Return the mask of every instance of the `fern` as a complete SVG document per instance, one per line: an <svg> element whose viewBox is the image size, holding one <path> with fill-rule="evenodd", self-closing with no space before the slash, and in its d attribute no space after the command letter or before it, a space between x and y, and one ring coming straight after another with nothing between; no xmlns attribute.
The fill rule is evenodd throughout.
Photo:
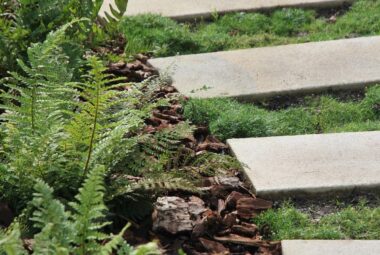
<svg viewBox="0 0 380 255"><path fill-rule="evenodd" d="M117 83L122 80L119 78L111 78L111 75L105 73L105 68L102 64L96 57L89 58L89 64L91 68L88 75L85 76L87 82L79 83L73 83L72 86L80 91L80 97L85 101L80 104L77 112L69 125L66 126L66 129L69 134L69 139L64 146L70 146L79 151L86 151L84 173L86 175L90 166L93 151L96 144L105 132L108 132L116 127L123 126L122 115L120 112L113 112L111 108L124 103L125 97L121 94L124 92L113 89L124 85ZM122 134L122 131L117 134ZM110 86L111 83L115 85Z"/></svg>
<svg viewBox="0 0 380 255"><path fill-rule="evenodd" d="M13 71L12 78L7 80L8 91L0 94L0 98L5 103L0 106L6 112L0 116L1 126L4 136L3 141L0 146L0 150L2 154L3 172L7 174L1 179L0 188L12 187L13 192L7 192L6 201L21 201L15 207L22 208L30 196L31 177L45 178L47 173L56 172L64 166L66 159L56 141L62 140L64 135L62 127L68 120L75 105L75 97L76 91L68 87L63 83L72 79L72 69L68 67L68 58L62 50L61 44L65 39L65 32L71 25L79 21L73 21L54 32L50 33L46 41L32 45L28 50L29 61L28 65L19 59L20 68L24 71L24 76Z"/></svg>
<svg viewBox="0 0 380 255"><path fill-rule="evenodd" d="M45 42L35 44L28 49L28 57L30 66L26 65L22 60L17 61L20 67L27 75L27 77L12 71L13 82L9 84L9 79L5 86L9 88L10 92L1 94L0 98L7 102L5 105L0 106L0 108L8 112L2 115L2 119L13 125L19 130L25 129L25 132L34 134L37 130L43 130L52 126L62 119L65 111L70 109L70 103L75 93L72 89L65 87L64 83L70 81L74 71L68 67L68 56L66 56L60 44L64 41L65 32L70 26L79 21L74 21L49 34Z"/></svg>
<svg viewBox="0 0 380 255"><path fill-rule="evenodd" d="M35 243L33 249L33 254L76 254L80 255L89 254L96 254L103 255L110 254L119 249L123 250L127 245L122 237L128 226L124 227L118 235L108 235L100 231L108 222L104 221L106 209L107 209L103 202L104 190L103 180L104 176L104 167L98 166L89 172L88 176L76 197L77 201L69 204L75 211L71 214L64 210L64 206L57 200L53 198L53 190L45 183L38 180L35 186L36 191L32 204L37 208L32 219L35 223L35 227L42 230L34 236ZM10 255L17 254L27 254L22 248L17 222L8 235L0 233L0 250ZM130 254L135 254L143 248L152 251L152 254L159 254L157 247L153 244L140 247L136 250L129 248ZM107 242L103 246L102 242Z"/></svg>

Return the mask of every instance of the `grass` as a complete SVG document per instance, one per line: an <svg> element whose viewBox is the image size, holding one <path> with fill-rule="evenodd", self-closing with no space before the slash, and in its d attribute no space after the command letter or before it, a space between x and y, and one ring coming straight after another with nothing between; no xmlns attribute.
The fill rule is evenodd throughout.
<svg viewBox="0 0 380 255"><path fill-rule="evenodd" d="M210 130L214 135L223 140L235 138L289 135L296 135L322 133L380 130L380 84L368 89L365 96L362 100L345 102L327 95L306 98L304 105L291 107L277 111L273 111L251 104L240 103L234 100L222 98L210 99L191 99L185 103L184 115L194 123L200 125L209 125Z"/></svg>
<svg viewBox="0 0 380 255"><path fill-rule="evenodd" d="M363 200L359 205L346 207L333 214L326 215L322 217L317 221L312 219L308 214L301 212L289 203L285 203L280 209L271 209L259 215L254 221L261 228L268 229L266 238L273 240L300 239L380 239L380 207L373 208L366 206Z"/></svg>
<svg viewBox="0 0 380 255"><path fill-rule="evenodd" d="M141 52L153 52L155 56L169 56L179 54L185 54L220 51L224 50L259 47L264 46L327 40L368 35L380 35L380 0L357 0L347 12L337 17L334 23L327 18L318 14L315 10L293 9L286 9L278 10L268 14L254 13L240 13L230 14L214 18L213 22L201 22L196 24L178 23L168 18L152 15L145 15L133 17L125 17L120 24L120 29L127 39L126 53L131 55Z"/></svg>

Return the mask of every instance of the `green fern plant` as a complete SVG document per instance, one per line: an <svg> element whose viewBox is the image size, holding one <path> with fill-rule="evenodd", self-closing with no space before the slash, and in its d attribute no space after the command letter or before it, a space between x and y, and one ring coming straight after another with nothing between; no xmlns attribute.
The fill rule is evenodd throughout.
<svg viewBox="0 0 380 255"><path fill-rule="evenodd" d="M93 161L92 158L95 148L100 140L110 140L110 134L119 138L123 136L128 124L125 120L125 111L119 109L123 106L126 106L127 102L126 94L122 91L114 89L125 86L125 84L118 83L123 80L120 78L112 78L111 75L105 73L106 69L101 62L95 57L90 57L89 62L90 69L89 74L83 77L87 80L81 83L71 83L72 87L80 91L80 97L83 101L78 106L78 108L71 121L66 127L69 137L64 146L73 148L78 152L85 152L84 175L86 175L90 166Z"/></svg>
<svg viewBox="0 0 380 255"><path fill-rule="evenodd" d="M69 87L65 86L65 82L72 80L73 69L69 67L68 57L64 52L61 44L65 39L65 32L73 24L80 21L74 21L49 34L45 42L32 45L28 50L28 65L21 60L18 61L23 74L12 72L12 78L2 80L7 88L7 92L0 93L0 99L3 103L0 107L5 113L0 115L3 138L0 148L1 153L0 166L3 176L0 180L0 189L4 200L11 201L19 201L15 208L23 208L30 195L31 176L45 179L48 172L57 173L65 164L65 156L57 142L64 138L62 126L70 119L70 115L75 106L76 91ZM12 192L6 192L11 186Z"/></svg>
<svg viewBox="0 0 380 255"><path fill-rule="evenodd" d="M129 252L124 254L138 254L145 249L148 254L160 254L157 246L152 243L133 249L126 243L122 236L128 226L124 227L118 235L111 235L101 232L101 229L110 223L105 221L105 217L106 207L103 201L104 193L104 186L103 181L105 170L103 166L97 166L89 172L88 176L78 194L75 202L69 203L73 209L73 213L66 211L64 205L53 197L53 189L42 181L37 181L35 185L36 192L32 203L37 210L34 212L32 220L35 222L35 227L41 231L34 236L33 254L75 254L82 255L91 254L108 255L119 249L125 251ZM20 233L16 222L12 227L8 234L4 233L0 233L0 251L10 255L17 254L26 254L20 240Z"/></svg>
<svg viewBox="0 0 380 255"><path fill-rule="evenodd" d="M8 88L8 92L0 94L0 98L5 102L0 108L8 112L0 117L9 124L16 125L18 130L26 129L25 131L32 134L56 124L61 119L65 112L70 110L70 104L73 100L75 91L63 85L72 79L73 71L68 64L69 60L67 55L64 53L61 45L64 40L66 30L73 24L80 21L74 21L67 24L56 31L49 34L45 42L32 45L28 50L28 60L30 67L21 60L18 61L19 66L26 75L25 76L15 72L10 73L13 79L5 79L6 83L3 85Z"/></svg>

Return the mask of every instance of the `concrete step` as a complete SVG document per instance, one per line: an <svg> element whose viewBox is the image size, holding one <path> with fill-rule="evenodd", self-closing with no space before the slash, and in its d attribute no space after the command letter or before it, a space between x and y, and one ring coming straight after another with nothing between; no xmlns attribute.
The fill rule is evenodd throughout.
<svg viewBox="0 0 380 255"><path fill-rule="evenodd" d="M224 13L246 11L246 12L255 11L261 11L284 7L298 7L327 8L340 6L344 4L353 2L355 0L253 0L189 0L129 0L128 8L126 14L127 15L133 15L150 13L159 14L179 20L189 20L197 18L209 18L214 13ZM105 0L102 10L103 11L108 9L109 3L113 3L115 0Z"/></svg>
<svg viewBox="0 0 380 255"><path fill-rule="evenodd" d="M351 39L288 45L202 54L188 55L153 59L149 62L162 72L170 72L174 86L182 93L191 97L209 98L214 97L233 97L245 100L252 100L266 98L280 95L297 94L312 92L318 92L330 89L353 89L380 82L380 36Z"/></svg>
<svg viewBox="0 0 380 255"><path fill-rule="evenodd" d="M380 240L283 240L282 243L282 254L285 255L344 255L360 255L358 254L367 255L376 255L380 254Z"/></svg>
<svg viewBox="0 0 380 255"><path fill-rule="evenodd" d="M279 199L291 197L309 197L323 195L338 195L364 191L380 192L380 131L368 132L328 134L293 136L237 139L227 140L234 154L244 167L245 172L258 196L273 199Z"/></svg>

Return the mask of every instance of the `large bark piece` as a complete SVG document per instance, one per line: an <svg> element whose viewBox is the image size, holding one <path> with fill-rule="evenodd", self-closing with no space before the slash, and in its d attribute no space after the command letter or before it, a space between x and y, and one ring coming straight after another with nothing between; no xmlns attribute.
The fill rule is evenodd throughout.
<svg viewBox="0 0 380 255"><path fill-rule="evenodd" d="M179 197L161 197L157 199L155 206L156 215L153 221L153 230L158 231L162 230L168 232L172 234L177 234L183 232L192 231L195 224L201 217L200 215L206 210L203 200L199 198L195 197L191 197L189 202Z"/></svg>

